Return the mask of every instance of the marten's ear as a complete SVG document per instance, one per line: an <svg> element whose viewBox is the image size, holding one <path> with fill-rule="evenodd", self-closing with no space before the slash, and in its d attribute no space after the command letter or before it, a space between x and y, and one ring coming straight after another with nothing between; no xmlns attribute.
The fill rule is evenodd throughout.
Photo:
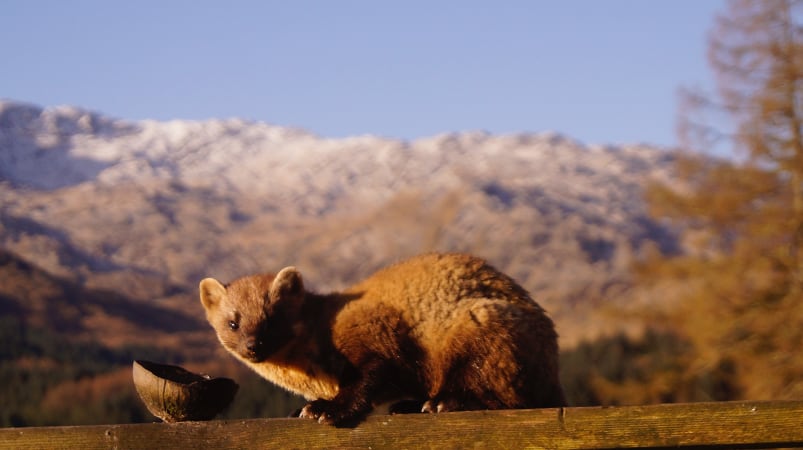
<svg viewBox="0 0 803 450"><path fill-rule="evenodd" d="M297 296L303 293L303 283L301 275L295 267L286 267L278 273L272 283L269 294L272 301L275 301L282 298L293 297Z"/></svg>
<svg viewBox="0 0 803 450"><path fill-rule="evenodd" d="M207 311L215 309L222 302L226 295L226 289L218 280L211 278L205 278L200 283L199 287L201 302Z"/></svg>

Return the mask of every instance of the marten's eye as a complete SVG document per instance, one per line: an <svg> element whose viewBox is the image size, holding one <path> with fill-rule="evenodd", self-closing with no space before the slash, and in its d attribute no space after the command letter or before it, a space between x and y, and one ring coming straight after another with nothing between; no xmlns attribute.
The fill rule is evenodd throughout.
<svg viewBox="0 0 803 450"><path fill-rule="evenodd" d="M239 323L233 320L230 320L228 323L230 329L234 331L236 331L239 327Z"/></svg>

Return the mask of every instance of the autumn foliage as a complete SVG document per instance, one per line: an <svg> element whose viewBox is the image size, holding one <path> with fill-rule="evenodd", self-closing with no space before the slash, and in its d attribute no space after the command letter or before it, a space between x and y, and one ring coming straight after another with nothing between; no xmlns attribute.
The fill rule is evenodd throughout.
<svg viewBox="0 0 803 450"><path fill-rule="evenodd" d="M803 357L799 352L803 337L803 22L803 2L794 0L736 0L718 20L710 39L710 60L717 77L717 94L712 98L696 93L686 97L681 130L688 151L678 158L677 171L687 181L683 190L656 183L648 189L647 198L653 215L685 228L683 254L666 255L655 252L644 257L636 268L641 282L672 298L676 308L657 314L693 344L691 357L683 375L689 379L722 364L733 365L732 384L739 386L736 398L767 399L803 398ZM699 151L726 146L736 151L730 159L713 159ZM716 122L700 120L719 116Z"/></svg>

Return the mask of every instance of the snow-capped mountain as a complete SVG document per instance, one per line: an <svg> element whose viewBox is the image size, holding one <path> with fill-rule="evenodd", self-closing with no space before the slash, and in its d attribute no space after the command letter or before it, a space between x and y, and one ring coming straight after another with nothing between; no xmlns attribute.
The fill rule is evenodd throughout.
<svg viewBox="0 0 803 450"><path fill-rule="evenodd" d="M494 136L481 132L447 134L410 142L364 136L342 139L323 139L298 130L239 120L123 122L73 107L41 108L2 100L0 109L0 176L15 186L49 190L89 183L108 186L129 182L146 183L156 180L171 180L188 186L210 188L219 193L243 193L283 197L301 203L309 202L309 197L326 193L331 197L362 195L380 201L407 185L444 188L462 183L467 176L503 184L513 190L527 186L543 186L568 201L603 202L619 188L636 183L662 169L668 155L643 146L623 147L586 146L557 134Z"/></svg>
<svg viewBox="0 0 803 450"><path fill-rule="evenodd" d="M494 136L483 132L450 133L408 142L367 136L328 140L299 130L236 119L200 121L121 121L73 107L46 108L0 100L0 246L25 256L51 272L80 279L86 283L134 291L144 297L165 295L164 285L192 288L202 276L231 277L258 270L277 270L286 263L300 266L314 287L335 288L401 257L427 250L457 250L478 253L513 275L555 311L583 298L601 299L616 294L626 283L626 265L644 243L653 241L664 247L673 245L671 233L649 219L641 199L643 184L650 179L671 180L669 153L645 146L589 146L554 133Z"/></svg>

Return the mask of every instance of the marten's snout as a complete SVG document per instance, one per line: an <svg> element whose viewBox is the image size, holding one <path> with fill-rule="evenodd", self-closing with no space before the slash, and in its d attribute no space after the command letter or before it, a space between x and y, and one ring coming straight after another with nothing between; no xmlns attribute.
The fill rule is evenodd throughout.
<svg viewBox="0 0 803 450"><path fill-rule="evenodd" d="M265 347L264 343L261 338L255 337L249 337L244 341L245 356L249 359L256 362L260 361L264 359L265 353Z"/></svg>

